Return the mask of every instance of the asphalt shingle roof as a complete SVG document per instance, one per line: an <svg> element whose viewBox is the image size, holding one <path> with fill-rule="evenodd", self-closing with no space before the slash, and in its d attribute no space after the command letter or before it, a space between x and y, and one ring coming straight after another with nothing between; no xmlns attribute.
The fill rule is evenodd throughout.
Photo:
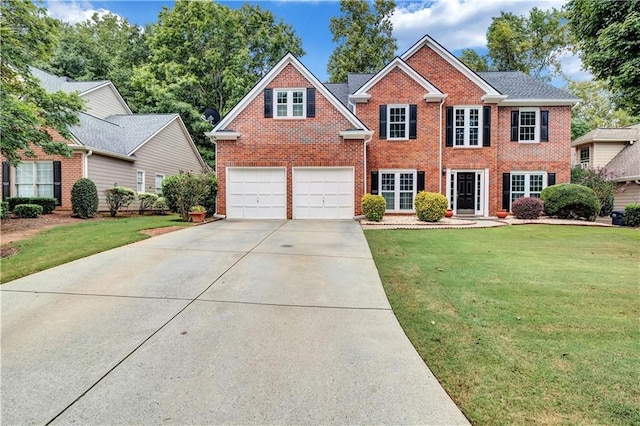
<svg viewBox="0 0 640 426"><path fill-rule="evenodd" d="M598 128L591 131L578 138L571 143L573 147L586 143L596 141L631 141L640 139L640 125L621 128Z"/></svg>
<svg viewBox="0 0 640 426"><path fill-rule="evenodd" d="M347 83L324 83L324 86L344 105L348 107L348 103L349 89Z"/></svg>
<svg viewBox="0 0 640 426"><path fill-rule="evenodd" d="M488 83L502 94L507 96L511 99L538 99L571 100L578 100L580 99L571 94L519 71L496 71L494 72L478 72L477 74Z"/></svg>
<svg viewBox="0 0 640 426"><path fill-rule="evenodd" d="M40 80L42 87L48 92L53 92L62 91L66 93L71 93L76 92L80 94L110 82L108 80L96 81L77 82L65 77L59 77L48 73L42 70L32 67L31 70L32 75Z"/></svg>

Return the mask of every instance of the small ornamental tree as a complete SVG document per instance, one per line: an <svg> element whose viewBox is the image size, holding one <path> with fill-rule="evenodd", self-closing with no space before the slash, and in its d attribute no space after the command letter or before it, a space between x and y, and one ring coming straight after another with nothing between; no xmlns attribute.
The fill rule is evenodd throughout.
<svg viewBox="0 0 640 426"><path fill-rule="evenodd" d="M71 199L73 214L78 217L84 219L91 218L97 212L99 201L97 188L95 184L92 180L85 178L81 178L76 181L73 186L71 192Z"/></svg>
<svg viewBox="0 0 640 426"><path fill-rule="evenodd" d="M368 220L377 222L381 221L384 217L386 209L386 202L383 196L379 195L365 194L362 198L361 203L364 216Z"/></svg>
<svg viewBox="0 0 640 426"><path fill-rule="evenodd" d="M108 189L104 191L106 197L106 201L109 207L111 217L115 217L120 208L129 206L136 198L136 194L132 189L124 187L114 187Z"/></svg>
<svg viewBox="0 0 640 426"><path fill-rule="evenodd" d="M444 218L448 207L448 202L446 197L442 194L422 191L416 195L414 202L417 218L421 221L436 222Z"/></svg>
<svg viewBox="0 0 640 426"><path fill-rule="evenodd" d="M184 222L188 222L190 218L189 213L191 208L196 205L210 206L210 198L209 200L212 189L212 179L209 173L200 173L182 172L177 175L166 177L163 182L163 193L169 209L180 214L181 218ZM217 188L217 179L216 181L216 190Z"/></svg>
<svg viewBox="0 0 640 426"><path fill-rule="evenodd" d="M572 169L571 174L571 183L585 186L592 189L600 201L601 205L599 216L609 216L613 210L614 196L616 188L614 180L615 176L613 174L602 169L584 169L577 167Z"/></svg>

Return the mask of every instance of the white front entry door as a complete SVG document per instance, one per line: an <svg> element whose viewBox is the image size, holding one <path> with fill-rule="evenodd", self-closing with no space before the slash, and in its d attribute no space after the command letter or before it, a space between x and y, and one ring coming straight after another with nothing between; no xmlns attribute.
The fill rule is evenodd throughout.
<svg viewBox="0 0 640 426"><path fill-rule="evenodd" d="M293 219L352 219L354 215L354 168L293 168Z"/></svg>
<svg viewBox="0 0 640 426"><path fill-rule="evenodd" d="M282 168L248 167L244 168L227 168L227 217L234 219L286 219L286 209L287 205L286 194L286 170Z"/></svg>

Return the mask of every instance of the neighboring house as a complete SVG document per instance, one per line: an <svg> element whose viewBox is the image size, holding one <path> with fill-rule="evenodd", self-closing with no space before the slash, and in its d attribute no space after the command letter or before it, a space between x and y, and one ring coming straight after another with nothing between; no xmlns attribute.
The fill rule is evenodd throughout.
<svg viewBox="0 0 640 426"><path fill-rule="evenodd" d="M67 143L74 153L72 157L46 155L39 147L34 147L35 158L26 158L15 168L3 159L2 180L2 200L11 196L32 197L56 197L61 209L71 209L71 188L77 179L87 177L96 183L100 199L99 210L108 210L104 197L104 190L116 185L129 187L139 192L160 192L164 177L183 171L204 171L208 169L197 150L179 114L133 114L111 81L77 82L32 68L33 75L40 79L42 86L49 92L63 91L68 93L77 92L86 102L86 111L79 114L80 124L71 127L72 140L65 140L55 132L51 132L55 141Z"/></svg>
<svg viewBox="0 0 640 426"><path fill-rule="evenodd" d="M617 191L615 195L614 209L621 210L628 204L640 201L640 123L622 128L598 128L576 139L571 145L574 152L573 166L597 170L602 169L613 178L617 186Z"/></svg>
<svg viewBox="0 0 640 426"><path fill-rule="evenodd" d="M291 54L285 56L207 135L217 143L218 213L231 218L350 218L361 214L360 198L368 192L385 196L388 213L411 213L415 194L421 190L444 193L457 214L491 216L500 208L509 209L512 201L523 196L538 196L545 186L570 180L571 157L570 134L571 108L578 98L519 72L473 72L434 40L426 36L376 74L350 74L346 83L322 84Z"/></svg>

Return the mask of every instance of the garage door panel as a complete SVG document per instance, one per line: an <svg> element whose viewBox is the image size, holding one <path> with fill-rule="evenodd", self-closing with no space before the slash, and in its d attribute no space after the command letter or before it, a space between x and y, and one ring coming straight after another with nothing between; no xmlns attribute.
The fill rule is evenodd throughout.
<svg viewBox="0 0 640 426"><path fill-rule="evenodd" d="M354 213L353 202L354 192L353 169L349 168L295 168L294 173L293 198L295 219L351 219Z"/></svg>
<svg viewBox="0 0 640 426"><path fill-rule="evenodd" d="M286 190L285 169L281 168L228 168L227 216L231 218L260 219L286 219Z"/></svg>

